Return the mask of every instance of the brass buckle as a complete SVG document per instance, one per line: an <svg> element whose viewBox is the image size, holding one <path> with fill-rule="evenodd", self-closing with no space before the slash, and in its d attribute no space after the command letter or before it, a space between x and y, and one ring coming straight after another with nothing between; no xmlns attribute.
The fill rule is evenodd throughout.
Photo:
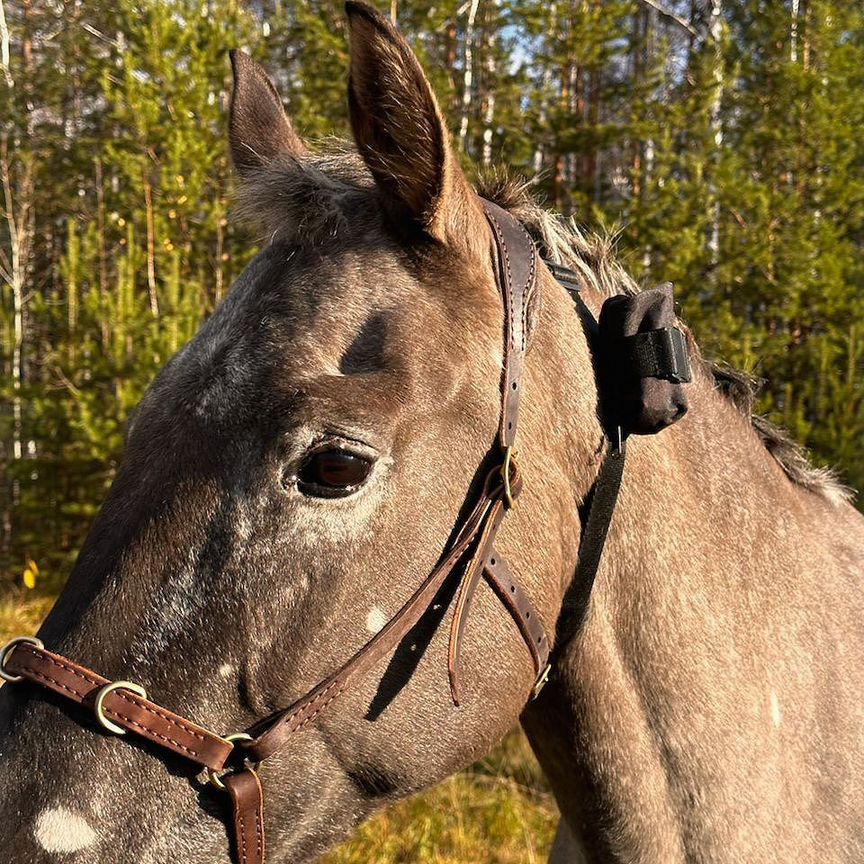
<svg viewBox="0 0 864 864"><path fill-rule="evenodd" d="M207 779L210 784L221 791L225 791L226 787L221 778L232 771L234 769L228 768L219 771L207 768ZM250 734L243 732L238 732L223 736L224 741L233 744L238 741L250 741L254 740Z"/></svg>
<svg viewBox="0 0 864 864"><path fill-rule="evenodd" d="M503 482L504 490L504 497L508 509L512 509L515 505L515 498L512 493L511 478L514 461L518 454L514 447L511 445L506 447L505 451L504 460L500 470Z"/></svg>
<svg viewBox="0 0 864 864"><path fill-rule="evenodd" d="M40 650L44 650L44 644L38 638L26 636L12 637L0 650L0 678L9 683L17 683L24 679L24 675L12 675L5 671L5 663L8 656L12 649L17 645L23 643L28 643L33 645Z"/></svg>
<svg viewBox="0 0 864 864"><path fill-rule="evenodd" d="M547 682L548 681L551 669L551 664L547 663L534 685L532 690L531 699L533 700L537 699L540 693Z"/></svg>
<svg viewBox="0 0 864 864"><path fill-rule="evenodd" d="M100 688L95 699L94 709L98 722L107 730L119 736L125 735L127 730L107 718L104 712L104 699L112 692L119 689L125 689L146 700L147 696L145 689L134 682L119 680L107 684Z"/></svg>

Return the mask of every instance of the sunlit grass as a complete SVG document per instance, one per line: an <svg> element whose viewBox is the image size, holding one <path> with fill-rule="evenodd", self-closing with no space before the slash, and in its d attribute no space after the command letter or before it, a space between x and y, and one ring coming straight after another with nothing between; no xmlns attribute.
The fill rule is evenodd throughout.
<svg viewBox="0 0 864 864"><path fill-rule="evenodd" d="M547 860L558 818L556 806L528 745L521 733L512 733L499 748L469 770L452 777L437 787L387 809L360 827L353 839L332 852L324 860L326 864L536 864ZM54 598L17 590L0 601L0 644L12 636L34 633L50 608Z"/></svg>
<svg viewBox="0 0 864 864"><path fill-rule="evenodd" d="M557 821L557 812L550 796L520 786L511 780L468 771L451 778L432 790L388 809L361 827L353 839L325 858L326 864L368 864L373 861L391 864L487 864L529 864L546 861Z"/></svg>
<svg viewBox="0 0 864 864"><path fill-rule="evenodd" d="M30 635L38 629L39 623L43 620L53 603L53 597L40 595L33 592L22 593L16 590L0 598L0 645L13 636L22 635Z"/></svg>

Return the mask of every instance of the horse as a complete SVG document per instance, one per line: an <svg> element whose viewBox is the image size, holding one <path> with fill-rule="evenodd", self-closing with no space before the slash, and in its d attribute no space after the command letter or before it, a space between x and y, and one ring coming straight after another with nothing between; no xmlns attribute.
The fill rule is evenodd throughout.
<svg viewBox="0 0 864 864"><path fill-rule="evenodd" d="M607 433L598 410L599 384L584 316L540 257L520 322L502 310L500 242L493 237L487 200L520 224L545 259L576 272L584 305L596 317L607 298L640 292L605 242L540 208L521 186L498 176L474 188L464 175L427 77L399 31L369 5L349 0L350 69L348 95L355 148L308 149L263 69L236 52L229 143L239 177L238 218L254 218L267 242L199 332L160 372L133 415L122 465L39 638L2 654L6 676L30 678L0 691L0 784L7 860L19 862L228 862L224 799L180 753L200 740L224 754L261 721L311 691L293 735L255 770L244 763L210 776L233 794L253 795L258 847L235 850L242 862L267 849L269 862L312 862L376 809L434 784L480 757L521 721L563 813L552 860L641 864L864 861L864 594L861 582L864 521L835 477L810 466L785 435L751 414L750 392L737 378L702 360L694 340L688 414L660 434L634 438L585 617L568 640L569 592L583 541L584 513L604 463ZM528 599L553 651L544 688L517 621L481 578L462 636L457 700L448 688L447 615L462 595L456 566L386 652L363 655L363 646L384 632L452 549L484 495L502 518L495 543ZM498 450L506 353L501 317L524 328L518 471L489 461ZM355 652L370 660L336 701L314 690Z"/></svg>

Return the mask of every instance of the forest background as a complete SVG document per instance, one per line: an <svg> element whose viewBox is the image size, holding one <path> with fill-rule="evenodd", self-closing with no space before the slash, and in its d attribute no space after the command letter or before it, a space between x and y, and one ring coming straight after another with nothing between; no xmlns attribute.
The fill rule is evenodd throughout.
<svg viewBox="0 0 864 864"><path fill-rule="evenodd" d="M844 0L382 0L381 7L396 19L429 71L467 169L503 163L527 178L548 204L589 226L619 231L619 255L644 284L674 281L683 314L707 355L727 361L764 381L758 407L810 448L815 462L836 467L854 488L864 483L864 2ZM307 136L346 135L346 33L342 3L323 0L0 0L0 635L35 628L64 579L121 458L126 420L157 370L191 336L256 250L251 238L233 225L226 127L230 80L227 50L241 46L269 68L300 131ZM372 822L332 862L523 862L543 859L555 824L554 806L523 741L516 736L483 764Z"/></svg>

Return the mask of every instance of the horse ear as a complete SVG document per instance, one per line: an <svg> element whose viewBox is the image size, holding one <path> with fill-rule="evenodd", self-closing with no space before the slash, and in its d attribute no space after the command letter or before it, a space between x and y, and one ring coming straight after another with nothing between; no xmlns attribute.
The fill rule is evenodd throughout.
<svg viewBox="0 0 864 864"><path fill-rule="evenodd" d="M295 131L285 111L275 87L261 66L240 50L231 50L230 55L234 79L230 115L229 136L232 161L236 169L241 175L267 164L279 156L287 155L299 158L307 152L304 144Z"/></svg>
<svg viewBox="0 0 864 864"><path fill-rule="evenodd" d="M468 185L450 146L448 132L429 82L408 44L392 24L373 7L359 0L346 0L350 38L349 106L352 129L359 152L390 203L395 203L398 215L409 218L440 241L459 238L464 242L472 213L479 213L476 197Z"/></svg>

